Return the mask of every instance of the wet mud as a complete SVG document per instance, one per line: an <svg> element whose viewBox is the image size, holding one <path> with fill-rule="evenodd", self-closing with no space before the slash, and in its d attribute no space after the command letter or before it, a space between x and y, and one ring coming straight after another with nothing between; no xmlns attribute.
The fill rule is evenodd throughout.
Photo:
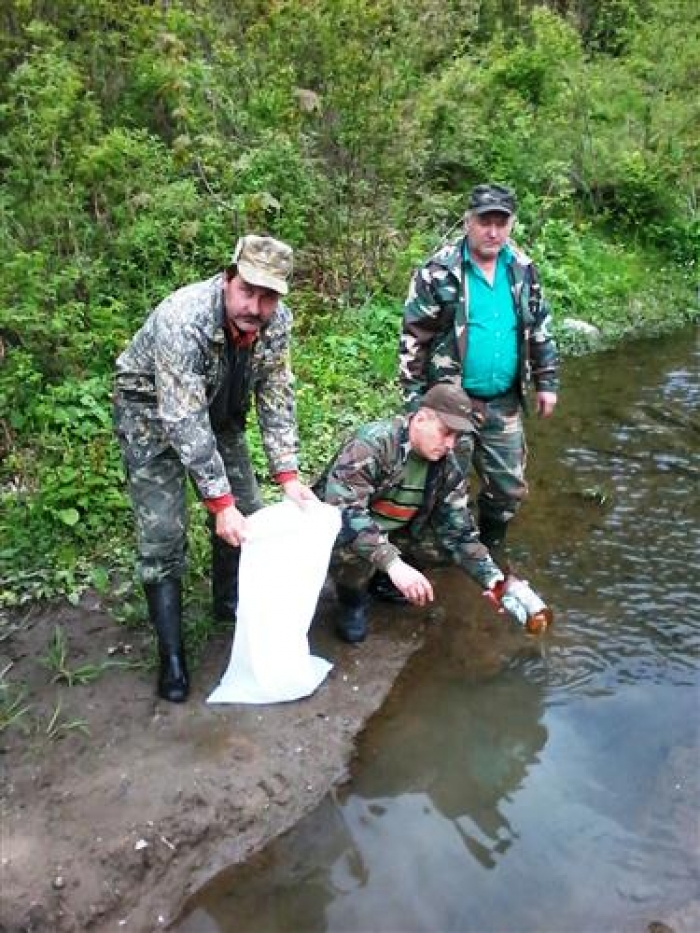
<svg viewBox="0 0 700 933"><path fill-rule="evenodd" d="M259 706L206 707L205 700L228 663L231 636L221 636L208 644L205 658L193 674L193 694L185 705L168 704L154 697L154 674L146 670L111 669L92 683L71 686L52 682L53 674L37 661L45 655L56 624L67 632L73 665L97 663L127 648L129 660L147 659L151 649L147 631L129 632L115 624L93 596L80 607L35 610L0 645L0 660L16 683L26 683L33 721L47 726L26 736L14 728L3 731L0 748L3 782L0 931L152 931L165 927L189 895L225 866L246 859L313 809L329 790L346 778L356 736L372 713L380 707L405 661L421 645L427 615L416 610L375 619L369 640L358 649L342 645L331 634L335 602L323 597L312 633L312 650L335 663L327 680L311 698L293 703ZM48 728L58 708L53 730Z"/></svg>

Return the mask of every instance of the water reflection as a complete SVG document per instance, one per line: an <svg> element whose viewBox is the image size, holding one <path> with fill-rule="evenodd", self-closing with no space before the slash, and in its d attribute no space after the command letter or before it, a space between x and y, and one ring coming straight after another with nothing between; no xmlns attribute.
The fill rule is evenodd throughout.
<svg viewBox="0 0 700 933"><path fill-rule="evenodd" d="M451 831L484 868L491 869L518 839L501 804L517 796L548 737L543 721L542 689L535 683L516 676L503 675L489 683L467 683L459 669L453 669L452 681L443 669L437 682L432 676L417 677L414 670L392 702L393 712L405 702L404 691L411 694L404 716L391 719L392 726L373 736L346 801L359 797L381 803L385 819L405 797L413 798L417 814L424 808L447 819ZM430 655L439 662L445 658L433 645Z"/></svg>
<svg viewBox="0 0 700 933"><path fill-rule="evenodd" d="M350 787L327 799L317 811L251 863L221 878L193 904L180 932L354 929L377 929L376 916L392 916L392 929L434 929L437 902L441 902L440 929L458 929L448 917L459 918L472 861L490 871L519 840L504 805L516 799L546 742L541 688L521 677L505 674L487 684L466 680L461 665L444 666L438 681L411 670L392 697L391 706L364 749L363 763ZM429 668L443 660L444 640L438 634L418 664ZM445 706L444 677L449 681L449 704ZM414 892L412 878L420 885Z"/></svg>

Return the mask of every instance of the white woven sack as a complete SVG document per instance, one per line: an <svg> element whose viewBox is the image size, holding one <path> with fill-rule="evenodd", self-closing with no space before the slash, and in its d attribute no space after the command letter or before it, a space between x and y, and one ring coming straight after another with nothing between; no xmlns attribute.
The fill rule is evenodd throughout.
<svg viewBox="0 0 700 933"><path fill-rule="evenodd" d="M248 520L249 535L242 547L239 575L239 599L235 634L229 665L218 686L208 698L207 703L271 703L295 700L312 694L324 679L332 666L327 660L310 655L307 635L327 572L332 547L340 527L340 513L336 508L322 503L313 503L302 510L289 499L255 512Z"/></svg>

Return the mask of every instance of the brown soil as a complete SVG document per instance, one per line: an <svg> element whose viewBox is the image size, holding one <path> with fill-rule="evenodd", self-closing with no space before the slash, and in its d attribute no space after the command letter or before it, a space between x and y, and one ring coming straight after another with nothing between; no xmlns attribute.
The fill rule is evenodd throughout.
<svg viewBox="0 0 700 933"><path fill-rule="evenodd" d="M168 704L154 697L154 671L139 669L110 669L93 682L73 686L53 680L55 672L41 663L57 624L68 636L70 669L116 659L143 660L152 656L152 641L147 629L129 630L115 623L96 597L90 596L78 608L34 609L15 626L5 624L0 649L0 667L8 681L27 686L27 713L0 734L3 795L1 841L2 931L152 931L166 927L187 897L222 868L242 861L293 824L320 801L329 789L347 776L355 736L381 703L410 654L421 644L425 613L415 610L393 614L391 622L377 621L367 642L358 648L341 645L330 633L335 606L324 596L312 632L313 651L335 662L330 676L311 698L286 705L208 707L204 702L228 663L231 635L214 636L194 672L192 696L185 705Z"/></svg>

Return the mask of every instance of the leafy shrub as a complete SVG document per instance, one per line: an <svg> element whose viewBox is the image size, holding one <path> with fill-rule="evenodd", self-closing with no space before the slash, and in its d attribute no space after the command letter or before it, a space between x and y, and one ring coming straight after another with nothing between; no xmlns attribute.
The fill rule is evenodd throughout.
<svg viewBox="0 0 700 933"><path fill-rule="evenodd" d="M179 285L210 275L225 264L238 234L267 230L295 246L295 364L304 471L315 472L349 428L398 406L394 372L400 308L412 270L459 224L469 187L490 178L516 187L520 204L517 240L537 257L557 319L569 314L599 325L608 339L698 316L691 297L698 256L698 107L695 45L700 7L677 0L626 0L589 4L568 0L542 4L440 2L436 0L314 0L276 3L175 0L166 4L105 0L69 5L6 0L0 37L0 249L0 526L5 602L78 590L128 561L130 528L116 443L112 440L109 394L114 358L154 304ZM198 510L193 545L195 573L206 573L206 535ZM256 468L263 478L267 469L255 430L249 432Z"/></svg>

